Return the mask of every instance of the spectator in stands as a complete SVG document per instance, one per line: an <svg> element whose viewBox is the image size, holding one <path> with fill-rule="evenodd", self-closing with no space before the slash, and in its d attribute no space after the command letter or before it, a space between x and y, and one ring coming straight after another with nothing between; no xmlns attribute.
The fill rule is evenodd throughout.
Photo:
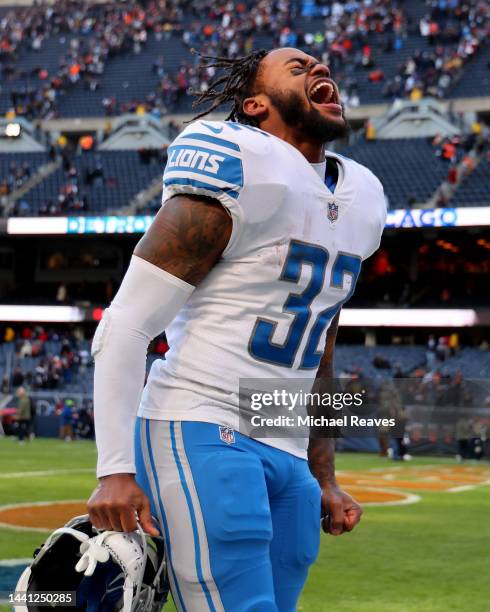
<svg viewBox="0 0 490 612"><path fill-rule="evenodd" d="M450 352L451 356L455 355L459 348L459 334L455 332L453 332L449 337L448 345Z"/></svg>
<svg viewBox="0 0 490 612"><path fill-rule="evenodd" d="M7 326L5 330L4 337L4 342L7 343L13 342L15 338L15 333L14 329L10 326Z"/></svg>
<svg viewBox="0 0 490 612"><path fill-rule="evenodd" d="M428 340L426 350L426 362L430 371L432 369L435 363L436 359L436 346L437 346L435 337L432 333Z"/></svg>
<svg viewBox="0 0 490 612"><path fill-rule="evenodd" d="M436 348L436 355L439 361L443 362L447 359L450 353L448 345L448 337L440 336Z"/></svg>
<svg viewBox="0 0 490 612"><path fill-rule="evenodd" d="M381 355L378 354L373 358L372 363L375 368L380 369L391 369L391 365L390 361Z"/></svg>
<svg viewBox="0 0 490 612"><path fill-rule="evenodd" d="M458 182L458 167L451 165L448 171L447 180L449 184L454 185Z"/></svg>
<svg viewBox="0 0 490 612"><path fill-rule="evenodd" d="M34 117L56 117L58 97L81 85L88 91L97 91L109 58L128 53L139 54L152 34L156 40L178 36L187 48L200 47L206 53L231 56L247 53L254 46L254 32L266 32L271 38L271 46L300 46L329 63L334 71L342 76L360 68L374 68L371 78L377 79L382 73L377 64L377 55L397 52L403 47L407 31L407 17L402 7L380 0L329 5L321 0L312 3L312 12L322 16L323 23L312 21L312 31L304 32L294 26L299 4L290 0L269 0L218 8L208 0L198 3L164 3L152 0L143 3L105 4L91 1L77 7L77 19L71 17L68 3L57 3L51 13L41 5L8 11L2 22L5 33L0 42L5 48L0 60L3 75L13 79L21 76L14 59L20 50L40 51L45 40L61 31L71 36L70 45L60 60L58 70L50 71L43 67L36 70L35 75L41 85L11 92L11 101L16 113ZM443 96L460 71L463 64L478 51L486 34L483 0L469 0L459 11L457 20L448 20L444 13L435 8L419 20L419 34L433 45L433 51L413 55L383 92L390 97L417 97L422 90L424 94ZM136 109L141 104L147 105L147 112L159 106L173 107L190 87L201 91L208 86L212 74L200 66L199 60L178 64L174 73L166 73L164 58L158 54L148 69L161 80L157 97L152 101L137 100L125 109ZM106 96L102 103L108 116L122 109L115 98ZM355 105L357 96L349 94L346 99ZM23 36L15 37L11 34L22 30ZM197 20L189 22L189 13Z"/></svg>
<svg viewBox="0 0 490 612"><path fill-rule="evenodd" d="M67 288L65 283L61 283L58 287L56 293L56 301L58 304L62 304L66 303L67 299Z"/></svg>
<svg viewBox="0 0 490 612"><path fill-rule="evenodd" d="M376 128L372 120L368 119L366 122L365 129L365 137L368 142L375 142L377 138Z"/></svg>
<svg viewBox="0 0 490 612"><path fill-rule="evenodd" d="M11 386L15 388L20 386L23 385L24 381L24 375L20 367L16 367L13 371L11 377Z"/></svg>
<svg viewBox="0 0 490 612"><path fill-rule="evenodd" d="M456 159L456 143L453 141L447 141L442 144L441 151L441 158L446 161L453 163Z"/></svg>
<svg viewBox="0 0 490 612"><path fill-rule="evenodd" d="M393 376L394 379L401 379L405 378L405 374L400 363L396 363L394 367L394 371Z"/></svg>
<svg viewBox="0 0 490 612"><path fill-rule="evenodd" d="M23 358L32 356L32 345L30 341L26 339L21 345L18 354L20 358Z"/></svg>

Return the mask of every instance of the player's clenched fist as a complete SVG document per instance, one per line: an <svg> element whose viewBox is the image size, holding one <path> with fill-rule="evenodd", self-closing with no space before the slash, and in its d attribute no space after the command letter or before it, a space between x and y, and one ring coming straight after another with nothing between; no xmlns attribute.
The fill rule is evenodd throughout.
<svg viewBox="0 0 490 612"><path fill-rule="evenodd" d="M337 486L323 487L322 494L322 527L325 532L335 536L352 531L359 522L362 515L362 508L350 495L343 491Z"/></svg>
<svg viewBox="0 0 490 612"><path fill-rule="evenodd" d="M145 494L136 482L133 474L116 474L100 478L99 484L93 492L87 503L87 508L91 522L96 528L101 529L128 532L134 531L137 527L136 520L139 519L141 526L145 532L152 536L158 536L159 532L155 527L152 520L149 500Z"/></svg>

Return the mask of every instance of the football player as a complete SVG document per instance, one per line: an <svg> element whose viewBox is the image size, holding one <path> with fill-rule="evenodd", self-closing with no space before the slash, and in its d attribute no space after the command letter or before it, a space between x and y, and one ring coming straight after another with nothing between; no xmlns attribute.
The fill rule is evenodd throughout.
<svg viewBox="0 0 490 612"><path fill-rule="evenodd" d="M270 438L258 440L239 432L239 379L316 380L333 377L333 354L341 306L352 295L362 262L378 248L387 211L381 184L367 168L327 150L325 144L346 134L347 128L337 88L326 65L298 49L284 48L269 52L259 51L238 59L218 58L214 63L221 75L197 101L210 103L206 111L184 129L171 146L163 180L163 206L137 246L120 289L98 327L93 343L95 362L95 409L99 484L87 504L91 520L99 528L132 531L137 515L148 534L164 534L173 598L180 611L293 612L318 549L322 515L324 530L335 536L352 530L361 518L361 507L335 483L334 440L326 438ZM143 391L148 342L165 329L171 346L165 360L155 361ZM233 106L227 121L208 121L201 118L225 102ZM157 527L151 523L151 514L159 518Z"/></svg>

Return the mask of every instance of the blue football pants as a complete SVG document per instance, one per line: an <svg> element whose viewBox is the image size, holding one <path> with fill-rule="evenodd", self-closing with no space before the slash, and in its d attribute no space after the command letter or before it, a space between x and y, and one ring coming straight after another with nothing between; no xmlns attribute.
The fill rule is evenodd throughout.
<svg viewBox="0 0 490 612"><path fill-rule="evenodd" d="M320 537L320 488L310 472L306 461L231 430L221 432L219 426L211 423L149 420L139 418L136 427L136 446L137 480L150 499L153 515L158 518L160 529L165 539L170 583L175 604L180 612L226 611L231 612L293 612L307 577L308 569L317 557Z"/></svg>

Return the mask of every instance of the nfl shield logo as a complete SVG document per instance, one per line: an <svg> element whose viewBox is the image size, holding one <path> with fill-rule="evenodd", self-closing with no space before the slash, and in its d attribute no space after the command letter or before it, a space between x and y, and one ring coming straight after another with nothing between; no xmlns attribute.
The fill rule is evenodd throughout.
<svg viewBox="0 0 490 612"><path fill-rule="evenodd" d="M235 443L235 432L231 428L223 426L219 427L220 436L221 440L227 444L231 444Z"/></svg>
<svg viewBox="0 0 490 612"><path fill-rule="evenodd" d="M335 222L338 218L338 212L339 208L338 205L333 202L328 202L328 207L327 216L330 221L331 222Z"/></svg>

